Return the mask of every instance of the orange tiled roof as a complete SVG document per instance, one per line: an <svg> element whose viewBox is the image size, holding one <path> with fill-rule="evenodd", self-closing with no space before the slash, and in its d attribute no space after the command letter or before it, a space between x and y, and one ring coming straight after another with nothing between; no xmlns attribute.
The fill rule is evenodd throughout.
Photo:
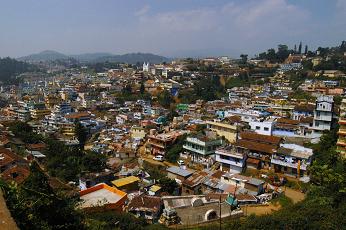
<svg viewBox="0 0 346 230"><path fill-rule="evenodd" d="M90 116L91 115L87 112L81 112L77 113L74 113L65 115L65 118L72 119L78 119L78 118Z"/></svg>
<svg viewBox="0 0 346 230"><path fill-rule="evenodd" d="M280 141L281 143L282 138L274 136L271 136L259 134L251 132L243 132L239 134L242 139L257 142L261 142L274 145L279 145Z"/></svg>
<svg viewBox="0 0 346 230"><path fill-rule="evenodd" d="M22 183L30 174L30 170L26 167L22 166L17 166L17 165L4 171L1 175L1 177L4 181L9 182L13 181L17 183L18 184Z"/></svg>
<svg viewBox="0 0 346 230"><path fill-rule="evenodd" d="M242 140L238 140L236 144L237 145L250 150L255 151L272 154L277 150L277 146L272 145L268 144L260 143L252 141L246 140L240 139Z"/></svg>

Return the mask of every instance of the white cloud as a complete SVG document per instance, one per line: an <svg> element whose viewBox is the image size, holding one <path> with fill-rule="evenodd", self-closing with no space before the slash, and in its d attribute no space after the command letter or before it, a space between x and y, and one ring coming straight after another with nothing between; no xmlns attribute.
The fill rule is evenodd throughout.
<svg viewBox="0 0 346 230"><path fill-rule="evenodd" d="M202 49L204 48L231 49L235 47L240 50L252 50L259 46L258 50L265 49L270 45L277 44L287 41L306 32L306 24L310 16L308 12L293 5L284 0L253 0L240 3L231 2L219 7L201 8L190 10L164 12L151 15L142 15L139 19L139 37L143 40L147 40L147 46L151 49L158 50L158 47L164 47L160 50L168 51L178 47L181 49ZM151 43L152 39L157 42Z"/></svg>
<svg viewBox="0 0 346 230"><path fill-rule="evenodd" d="M150 6L148 5L144 5L143 7L138 10L134 13L135 15L135 16L139 17L144 15L147 14L150 9Z"/></svg>

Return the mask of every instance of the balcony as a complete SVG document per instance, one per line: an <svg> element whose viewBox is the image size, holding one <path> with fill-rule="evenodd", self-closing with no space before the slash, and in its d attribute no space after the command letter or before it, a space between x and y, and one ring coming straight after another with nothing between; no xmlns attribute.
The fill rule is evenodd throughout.
<svg viewBox="0 0 346 230"><path fill-rule="evenodd" d="M165 149L165 146L161 143L156 142L152 140L148 140L148 144L161 148L161 149Z"/></svg>
<svg viewBox="0 0 346 230"><path fill-rule="evenodd" d="M340 117L338 123L341 125L346 125L346 118L344 117Z"/></svg>
<svg viewBox="0 0 346 230"><path fill-rule="evenodd" d="M292 163L276 159L271 159L271 163L274 164L283 166L291 168L293 168L297 169L298 167L298 163ZM307 164L301 162L300 167L301 170L306 170L307 168Z"/></svg>
<svg viewBox="0 0 346 230"><path fill-rule="evenodd" d="M346 135L346 129L342 129L340 128L338 132L338 135Z"/></svg>
<svg viewBox="0 0 346 230"><path fill-rule="evenodd" d="M194 153L197 153L203 155L207 155L215 153L213 152L215 151L210 151L208 152L203 149L198 149L191 147L193 146L187 145L183 145L183 147L184 149Z"/></svg>
<svg viewBox="0 0 346 230"><path fill-rule="evenodd" d="M224 159L220 158L220 156L218 155L216 155L216 161L222 163L223 163L234 166L241 167L241 168L244 167L245 160L244 162L236 162L232 160Z"/></svg>
<svg viewBox="0 0 346 230"><path fill-rule="evenodd" d="M228 150L221 148L220 150L220 148L216 150L215 153L219 155L223 155L233 157L239 159L243 159L244 157L245 156L241 153L237 152L234 150Z"/></svg>
<svg viewBox="0 0 346 230"><path fill-rule="evenodd" d="M346 147L346 138L339 138L337 141L337 146L341 146Z"/></svg>

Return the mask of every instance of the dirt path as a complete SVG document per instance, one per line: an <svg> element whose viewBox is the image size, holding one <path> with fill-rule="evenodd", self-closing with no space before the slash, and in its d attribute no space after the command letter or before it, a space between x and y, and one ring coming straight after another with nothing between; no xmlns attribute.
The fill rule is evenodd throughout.
<svg viewBox="0 0 346 230"><path fill-rule="evenodd" d="M0 229L3 230L18 230L18 228L15 222L11 216L10 212L7 208L5 200L1 191L0 189Z"/></svg>
<svg viewBox="0 0 346 230"><path fill-rule="evenodd" d="M299 191L291 189L291 188L286 187L284 188L285 194L285 195L291 199L292 199L293 203L296 203L301 201L304 200L305 196L305 194Z"/></svg>
<svg viewBox="0 0 346 230"><path fill-rule="evenodd" d="M245 216L248 216L252 214L258 215L262 215L269 214L280 209L282 207L278 204L273 204L269 203L268 205L252 206L242 206L241 208L243 211Z"/></svg>

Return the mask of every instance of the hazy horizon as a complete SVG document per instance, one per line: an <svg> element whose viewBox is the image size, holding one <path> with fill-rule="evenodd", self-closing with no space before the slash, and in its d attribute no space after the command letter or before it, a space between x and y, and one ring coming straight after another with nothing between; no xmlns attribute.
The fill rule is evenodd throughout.
<svg viewBox="0 0 346 230"><path fill-rule="evenodd" d="M252 56L269 48L276 48L278 44L286 44L291 48L301 41L311 49L315 49L319 46L334 46L339 45L341 41L346 39L346 0L309 0L305 1L293 0L250 0L246 1L236 0L229 1L193 0L161 1L157 0L141 1L137 0L122 2L107 0L100 1L84 0L54 0L46 1L30 0L22 1L18 0L6 1L0 0L1 4L0 13L0 28L3 32L0 38L0 56L20 57L46 50L53 50L67 55L102 52L115 54L136 53L151 53L168 57L197 56L215 56L226 55L237 58L241 52Z"/></svg>

